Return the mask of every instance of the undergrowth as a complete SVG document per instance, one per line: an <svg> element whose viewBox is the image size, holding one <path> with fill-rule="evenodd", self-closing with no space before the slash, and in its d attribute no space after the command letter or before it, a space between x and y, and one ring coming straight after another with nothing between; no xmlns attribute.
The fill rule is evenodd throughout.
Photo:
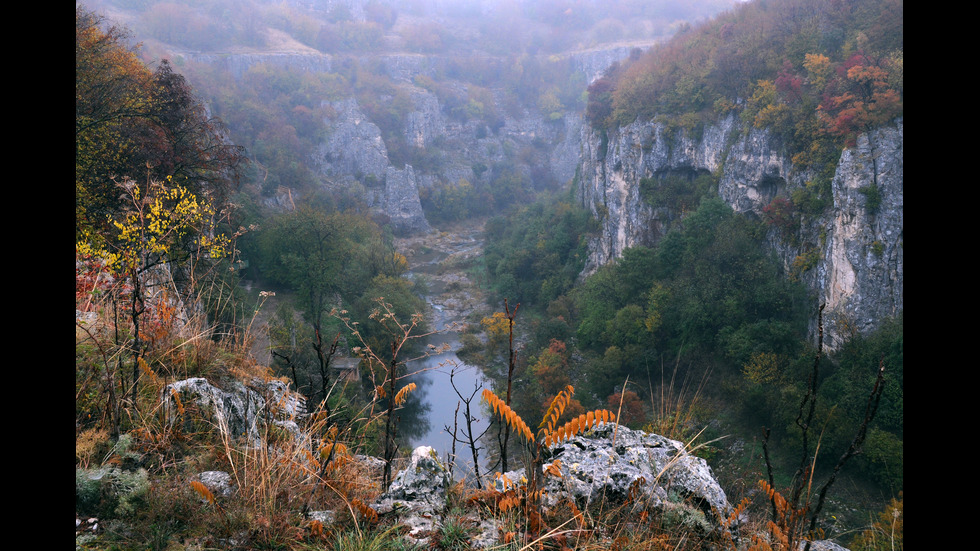
<svg viewBox="0 0 980 551"><path fill-rule="evenodd" d="M120 363L127 359L126 317L119 317L111 299L114 290L107 286L98 294L84 294L75 304L81 314L76 324L76 541L77 549L178 549L391 550L428 548L455 551L474 548L478 533L490 526L493 549L726 550L788 550L808 509L794 504L766 481L761 483L730 510L697 517L666 507L652 508L641 496L640 485L657 481L639 481L625 499L609 499L587 504L567 499L544 504L544 478L562 476L559 461L549 461L549 446L616 418L611 411L599 410L560 422L574 390L569 386L554 398L535 432L491 390L483 394L489 408L509 425L522 443L529 480L509 480L499 473L477 488L474 480L461 480L456 486L437 527L422 539L410 536L395 515L380 516L369 506L383 491L384 466L359 456L377 436L389 411L375 405L335 403L329 414L316 403L290 416L282 402L273 404L260 416L253 436L240 435L213 411L167 390L172 382L198 376L225 390L244 385L255 388L276 380L269 368L255 363L248 354L250 335L221 336L196 316L184 316L176 309L148 313L156 319L153 338L140 357L138 387ZM662 397L654 426L676 435L685 433L701 391ZM897 503L857 539L860 549L901 549L901 504ZM226 473L227 485L215 484L208 473Z"/></svg>

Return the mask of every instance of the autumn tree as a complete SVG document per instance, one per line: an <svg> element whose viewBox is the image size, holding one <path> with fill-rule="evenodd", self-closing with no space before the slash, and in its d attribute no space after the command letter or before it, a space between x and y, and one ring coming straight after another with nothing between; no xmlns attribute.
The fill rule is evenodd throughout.
<svg viewBox="0 0 980 551"><path fill-rule="evenodd" d="M119 432L121 403L114 388L118 382L135 407L140 377L152 370L145 360L162 326L173 321L176 305L197 293L206 266L210 272L228 252L233 235L225 238L227 194L243 161L240 150L224 142L219 123L210 117L185 80L164 61L154 72L139 59L137 49L129 45L129 34L81 7L76 7L76 280L93 272L113 284L103 293L113 313L114 343L101 349L120 361L111 369L106 364L113 434ZM126 383L121 358L131 358L131 376Z"/></svg>
<svg viewBox="0 0 980 551"><path fill-rule="evenodd" d="M108 220L125 208L115 183L148 176L153 180L182 186L199 198L221 205L239 177L244 161L243 151L225 142L221 122L210 117L205 107L194 95L186 80L164 60L154 72L141 62L136 49L128 45L128 32L116 26L107 26L100 16L76 7L76 234L95 238L108 227Z"/></svg>
<svg viewBox="0 0 980 551"><path fill-rule="evenodd" d="M568 372L568 351L564 342L553 339L547 348L541 351L536 360L530 368L539 388L548 396L547 403L571 382Z"/></svg>
<svg viewBox="0 0 980 551"><path fill-rule="evenodd" d="M641 399L637 393L631 390L627 390L624 392L616 392L608 397L607 402L610 411L618 412L620 423L626 425L633 427L640 426L646 421L646 413Z"/></svg>
<svg viewBox="0 0 980 551"><path fill-rule="evenodd" d="M111 220L111 227L104 239L92 240L81 239L76 242L76 284L84 271L79 267L94 266L105 280L118 282L106 290L113 312L126 312L121 317L113 315L115 342L116 369L105 368L109 374L109 416L113 435L118 434L120 421L119 411L120 405L115 394L116 376L123 377L122 357L128 355L131 359L131 376L129 383L130 404L135 408L141 373L150 369L144 358L153 343L148 320L172 324L175 305L182 297L161 292L159 288L170 287L174 272L184 270L193 273L198 263L213 263L227 254L231 245L230 237L217 232L216 225L219 214L211 204L198 198L184 187L174 184L169 178L161 182L148 178L143 184L129 179L118 186L124 201L119 216Z"/></svg>
<svg viewBox="0 0 980 551"><path fill-rule="evenodd" d="M884 60L878 60L859 52L852 56L838 67L838 78L831 81L825 94L825 99L820 106L820 112L826 126L830 131L843 136L848 144L853 144L857 134L886 123L901 114L903 108L900 92L892 87L889 69ZM899 71L900 67L892 66L892 71Z"/></svg>

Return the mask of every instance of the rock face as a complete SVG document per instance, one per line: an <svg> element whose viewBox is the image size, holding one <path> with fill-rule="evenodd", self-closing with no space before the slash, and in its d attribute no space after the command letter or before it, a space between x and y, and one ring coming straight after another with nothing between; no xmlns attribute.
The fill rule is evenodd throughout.
<svg viewBox="0 0 980 551"><path fill-rule="evenodd" d="M672 515L687 526L707 533L719 528L720 515L728 515L730 508L726 496L704 459L688 454L682 443L657 435L635 431L613 423L597 426L587 434L567 440L552 448L552 461L559 460L562 477L546 476L544 500L547 508L571 499L581 506L608 501L621 503L632 493L638 506ZM446 491L451 483L451 474L429 446L414 449L409 465L397 475L388 491L379 497L372 507L380 514L398 514L400 522L410 527L413 536L420 537L431 530L446 507ZM497 526L473 520L478 527L473 543L494 544ZM524 477L524 469L507 473L507 478L518 485Z"/></svg>
<svg viewBox="0 0 980 551"><path fill-rule="evenodd" d="M601 233L592 240L584 276L619 257L629 246L654 246L678 213L645 202L640 193L640 179L663 175L711 173L719 178L718 193L738 214L761 216L764 208L777 196L786 197L812 179L812 174L796 169L781 142L766 130L745 130L733 114L695 135L681 129L670 133L663 124L639 121L604 135L583 127L580 199L601 222ZM773 229L768 238L773 251L780 257L787 271L804 256L813 259L811 268L799 276L826 306L824 318L828 345L832 348L844 337L845 327L868 331L903 309L903 120L860 137L856 146L843 151L832 184L833 204L821 215L805 222L796 245L783 241ZM868 206L872 194L880 204Z"/></svg>
<svg viewBox="0 0 980 551"><path fill-rule="evenodd" d="M660 510L687 508L690 514L698 510L711 524L717 515L727 515L730 509L726 495L716 480L706 461L687 452L683 443L656 434L633 430L610 422L599 426L586 435L574 437L552 448L554 459L560 460L562 478L548 477L546 489L552 496L569 496L581 504L605 500L624 501L631 491L639 491L644 497L645 505Z"/></svg>
<svg viewBox="0 0 980 551"><path fill-rule="evenodd" d="M445 504L445 492L452 480L451 474L447 466L441 461L433 448L425 446L414 449L408 466L397 474L387 491L376 500L375 509L382 514L398 510L429 514L442 509Z"/></svg>
<svg viewBox="0 0 980 551"><path fill-rule="evenodd" d="M827 320L830 334L841 334L849 325L862 333L874 329L882 316L892 316L903 311L903 128L900 122L896 127L883 128L860 137L855 147L846 150L841 158L833 181L834 207L832 215L825 223L826 239L821 254L822 260L811 277L812 285L823 290L823 298L833 315ZM873 188L881 201L877 208L869 208L869 191Z"/></svg>
<svg viewBox="0 0 980 551"><path fill-rule="evenodd" d="M406 234L428 233L431 229L422 210L418 189L418 184L412 166L406 165L404 169L398 170L390 166L386 169L385 178L385 190L383 202L383 210L390 220L395 233Z"/></svg>
<svg viewBox="0 0 980 551"><path fill-rule="evenodd" d="M401 128L378 127L386 123L372 120L354 98L322 100L337 114L327 119L328 133L310 159L327 187L362 197L373 211L392 221L394 230L402 235L430 232L431 228L420 206L420 193L432 188L457 185L461 180L487 185L504 170L512 170L536 189L561 187L573 179L579 163L582 117L571 109L560 116L544 116L535 109L533 99L527 102L532 108L516 108L498 91L491 91L493 105L466 104L471 83L444 79L457 61L455 57L400 53L363 56L357 62L381 72L411 100L408 112L399 113ZM225 68L239 79L254 65L265 63L319 73L335 71L334 57L309 50L258 54L179 54L194 60ZM619 45L610 47L565 54L577 68L583 87L613 62L626 58L635 47ZM430 90L416 84L417 77L438 77L450 97L446 102L461 102L465 105L447 106ZM411 168L405 163L407 147L424 152L424 162L411 158ZM386 143L395 134L400 144Z"/></svg>
<svg viewBox="0 0 980 551"><path fill-rule="evenodd" d="M315 155L316 164L322 173L329 178L342 181L353 180L372 180L378 182L382 181L389 163L387 150L379 127L368 119L358 105L354 97L330 104L337 113L330 135L317 151Z"/></svg>
<svg viewBox="0 0 980 551"><path fill-rule="evenodd" d="M162 391L161 399L168 421L173 424L179 423L189 428L202 421L210 427L216 426L235 438L243 437L254 443L260 442L260 422L269 417L273 424L298 437L301 433L295 419L305 412L305 403L300 396L290 391L286 383L275 379L265 381L255 380L249 388L238 381L227 391L213 385L204 378L192 378L168 384Z"/></svg>
<svg viewBox="0 0 980 551"><path fill-rule="evenodd" d="M356 99L351 98L331 105L338 113L329 137L316 152L316 164L323 175L329 179L335 187L363 186L362 194L368 205L389 219L395 232L401 234L425 233L431 230L421 207L416 176L412 167L407 165L400 170L390 165L387 150L380 128L368 119L358 106ZM414 117L411 130L422 145L432 136L432 129L419 117Z"/></svg>
<svg viewBox="0 0 980 551"><path fill-rule="evenodd" d="M446 492L452 482L452 476L447 466L441 461L433 448L426 446L420 446L413 451L409 464L397 474L387 491L377 498L372 507L380 515L397 515L400 523L409 528L408 537L414 544L423 545L427 542L427 537L438 528L438 521L446 507ZM491 534L488 541L492 541L492 530L488 529Z"/></svg>

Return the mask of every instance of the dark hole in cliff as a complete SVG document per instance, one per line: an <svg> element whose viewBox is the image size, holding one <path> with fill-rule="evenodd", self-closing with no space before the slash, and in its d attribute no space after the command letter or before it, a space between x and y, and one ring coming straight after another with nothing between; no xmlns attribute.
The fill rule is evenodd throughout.
<svg viewBox="0 0 980 551"><path fill-rule="evenodd" d="M780 177L772 175L766 175L755 186L760 196L760 201L763 206L769 204L777 194L780 189L785 187L786 183L784 179Z"/></svg>

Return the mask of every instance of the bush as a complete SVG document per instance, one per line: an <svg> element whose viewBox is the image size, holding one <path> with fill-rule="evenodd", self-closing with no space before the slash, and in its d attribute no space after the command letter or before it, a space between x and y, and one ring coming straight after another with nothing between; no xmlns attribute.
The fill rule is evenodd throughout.
<svg viewBox="0 0 980 551"><path fill-rule="evenodd" d="M150 489L150 485L147 471L140 469L136 471L127 471L112 467L93 469L76 469L76 511L105 519L118 518L125 518L134 514L145 500Z"/></svg>
<svg viewBox="0 0 980 551"><path fill-rule="evenodd" d="M876 184L872 183L857 189L865 198L865 209L869 215L876 215L879 211L881 206L882 198L880 190Z"/></svg>
<svg viewBox="0 0 980 551"><path fill-rule="evenodd" d="M795 217L793 202L783 197L775 197L768 205L763 208L763 219L767 225L778 230L784 238L789 238L798 226Z"/></svg>

